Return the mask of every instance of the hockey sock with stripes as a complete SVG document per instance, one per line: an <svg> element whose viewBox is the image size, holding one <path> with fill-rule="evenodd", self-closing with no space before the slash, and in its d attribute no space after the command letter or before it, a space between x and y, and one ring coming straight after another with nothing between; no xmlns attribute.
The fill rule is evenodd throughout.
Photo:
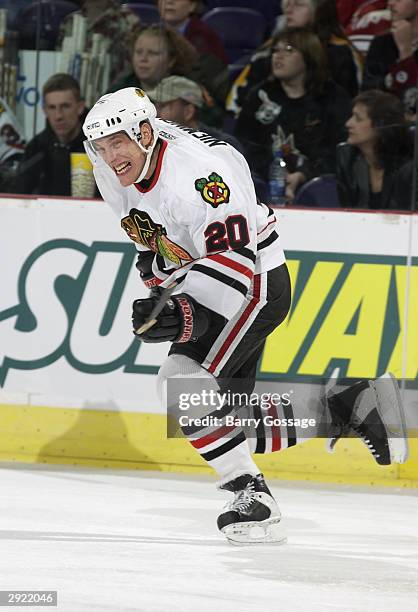
<svg viewBox="0 0 418 612"><path fill-rule="evenodd" d="M304 390L298 390L291 399L277 402L273 393L270 399L264 398L263 402L252 406L247 406L239 411L239 415L248 415L246 421L244 416L239 421L244 424L244 430L249 447L252 453L263 454L279 451L296 445L318 436L318 432L324 415L324 406L321 400L321 387L314 388L307 385Z"/></svg>
<svg viewBox="0 0 418 612"><path fill-rule="evenodd" d="M223 481L228 481L240 475L245 474L257 475L260 471L251 456L244 431L239 420L234 413L234 408L226 404L221 410L212 411L205 414L201 412L203 425L192 424L181 428L183 433L194 448L209 465L219 474Z"/></svg>

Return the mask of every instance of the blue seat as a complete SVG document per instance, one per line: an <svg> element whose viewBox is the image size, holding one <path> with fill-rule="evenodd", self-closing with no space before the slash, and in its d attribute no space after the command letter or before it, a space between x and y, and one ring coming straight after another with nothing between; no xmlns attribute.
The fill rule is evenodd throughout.
<svg viewBox="0 0 418 612"><path fill-rule="evenodd" d="M215 8L209 11L202 16L202 21L206 22L218 35L222 40L230 62L233 63L239 58L254 51L264 40L267 25L265 17L261 13L256 10L246 8L232 7L225 7L223 8Z"/></svg>
<svg viewBox="0 0 418 612"><path fill-rule="evenodd" d="M35 49L37 45L37 31L38 17L40 14L40 31L39 48L45 50L51 50L55 49L56 44L62 22L68 14L79 10L79 6L71 1L65 0L40 0L40 2L33 2L28 6L20 10L16 19L16 28L19 32L19 42L20 48L29 49Z"/></svg>
<svg viewBox="0 0 418 612"><path fill-rule="evenodd" d="M331 174L327 174L319 177L316 177L307 182L297 191L293 205L298 206L324 208L340 208L340 204L337 189L337 183L335 175Z"/></svg>
<svg viewBox="0 0 418 612"><path fill-rule="evenodd" d="M150 4L142 2L138 3L126 3L121 6L128 8L140 18L142 24L149 25L160 21L160 15L157 6L154 4Z"/></svg>

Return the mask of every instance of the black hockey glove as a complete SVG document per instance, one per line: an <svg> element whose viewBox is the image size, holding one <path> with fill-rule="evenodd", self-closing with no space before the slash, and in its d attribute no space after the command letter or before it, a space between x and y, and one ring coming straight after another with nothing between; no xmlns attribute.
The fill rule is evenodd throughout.
<svg viewBox="0 0 418 612"><path fill-rule="evenodd" d="M149 329L138 336L141 341L150 343L171 342L185 343L192 339L196 339L205 333L209 326L209 315L208 311L190 296L186 294L178 294L167 301L163 309L157 317L157 322ZM134 331L140 328L147 319L158 301L158 297L152 294L150 298L135 300L133 304L133 309L132 320Z"/></svg>

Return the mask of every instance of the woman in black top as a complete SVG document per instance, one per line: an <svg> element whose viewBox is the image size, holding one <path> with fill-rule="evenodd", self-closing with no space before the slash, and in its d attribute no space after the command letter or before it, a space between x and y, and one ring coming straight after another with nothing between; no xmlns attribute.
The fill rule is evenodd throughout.
<svg viewBox="0 0 418 612"><path fill-rule="evenodd" d="M335 0L282 0L283 20L286 28L302 27L311 29L318 35L324 50L332 79L339 85L344 88L351 97L357 95L362 78L363 64L363 58L346 36L338 20ZM270 70L270 61L271 49L274 44L274 38L270 38L263 45L251 58L249 62L235 80L228 95L226 105L226 110L237 116L250 89L268 77ZM280 25L275 34L280 33L284 28Z"/></svg>
<svg viewBox="0 0 418 612"><path fill-rule="evenodd" d="M328 79L326 59L319 38L312 31L301 28L291 28L274 37L271 59L271 73L267 79L251 90L238 117L235 134L245 147L247 160L254 173L266 181L273 155L273 149L281 149L288 170L286 196L290 201L299 186L307 180L321 174L335 172L335 148L346 136L344 125L350 114L351 102L347 92Z"/></svg>
<svg viewBox="0 0 418 612"><path fill-rule="evenodd" d="M413 177L413 166L412 137L404 117L404 109L398 98L391 94L377 90L370 90L355 97L352 115L346 124L348 132L347 142L337 146L337 176L339 197L341 205L348 208L383 209L409 209L411 204Z"/></svg>

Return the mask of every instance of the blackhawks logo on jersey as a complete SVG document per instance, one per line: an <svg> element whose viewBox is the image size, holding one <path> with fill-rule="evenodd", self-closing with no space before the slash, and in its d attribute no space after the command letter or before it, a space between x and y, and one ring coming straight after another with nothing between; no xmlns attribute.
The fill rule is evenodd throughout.
<svg viewBox="0 0 418 612"><path fill-rule="evenodd" d="M221 204L229 202L230 189L224 182L221 176L214 172L212 172L207 179L205 178L200 178L195 181L195 189L201 193L202 199L216 209Z"/></svg>
<svg viewBox="0 0 418 612"><path fill-rule="evenodd" d="M166 230L162 225L155 223L147 213L133 208L127 216L121 220L122 227L126 232L130 239L148 248L175 263L180 265L184 262L193 261L188 252L168 238Z"/></svg>

